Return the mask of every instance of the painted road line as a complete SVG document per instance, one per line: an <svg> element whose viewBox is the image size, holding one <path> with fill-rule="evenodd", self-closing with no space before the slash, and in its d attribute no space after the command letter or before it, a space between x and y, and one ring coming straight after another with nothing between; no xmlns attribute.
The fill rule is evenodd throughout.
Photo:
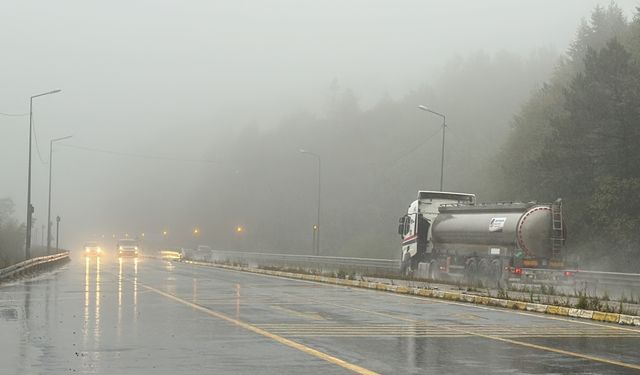
<svg viewBox="0 0 640 375"><path fill-rule="evenodd" d="M297 274L280 271L275 271L202 262L185 261L184 263L206 267L210 267L239 272L250 273L270 277L276 277L304 282L319 283L341 287L357 287L363 289L370 289L389 292L399 296L414 296L425 297L445 303L450 302L456 304L455 300L460 301L467 305L473 305L479 308L493 306L524 311L532 311L553 316L570 316L586 320L601 321L622 324L640 326L640 316L627 316L622 314L608 313L604 315L589 310L571 309L559 306L536 304L512 300L506 300L457 292L433 290L399 286L374 282L349 280L306 274Z"/></svg>
<svg viewBox="0 0 640 375"><path fill-rule="evenodd" d="M324 320L326 319L319 314L320 313L312 312L305 312L294 310L295 309L286 308L280 305L276 304L269 304L270 307L277 310L282 311L288 314L306 319L313 320Z"/></svg>
<svg viewBox="0 0 640 375"><path fill-rule="evenodd" d="M174 295L144 284L138 284L141 286L160 295L193 308L204 313L245 329L273 340L277 342L308 354L344 368L356 373L366 375L377 375L377 373L360 366L348 362L302 344L275 334L248 323L230 317L224 314L183 299Z"/></svg>
<svg viewBox="0 0 640 375"><path fill-rule="evenodd" d="M430 295L424 296L412 294L398 293L390 293L387 295L403 298L408 298L420 301L425 304L432 303L437 303L446 304L506 313L565 322L575 324L589 325L632 332L640 332L640 330L629 327L616 326L609 324L604 324L592 321L577 319L566 318L562 315L556 315L540 313L533 313L525 311L495 306L479 305L481 304L460 302L444 299L444 291L431 291ZM309 284L321 284L343 289L360 290L364 292L372 292L379 290L376 283L368 282L363 282L367 285L371 284L372 288L362 286L362 281L359 287L347 286L334 283L329 283L316 280L312 280L304 279L303 276L310 276L305 274L290 274L295 276L274 275L261 272L256 272L257 269L243 269L230 266L208 263L182 262L182 263L240 273L247 273L259 276L275 278L296 281ZM440 297L432 295L437 292L443 295ZM527 304L523 302L502 300L506 302L515 302ZM284 272L277 272L283 275Z"/></svg>
<svg viewBox="0 0 640 375"><path fill-rule="evenodd" d="M540 313L534 313L510 309L459 302L438 299L438 298L423 297L411 295L393 294L389 294L395 297L403 298L407 298L420 301L424 301L426 299L431 303L437 303L461 306L465 306L471 308L500 312L544 319L564 322L573 324L577 324L600 327L629 332L640 333L639 329L629 327L625 327L609 324L604 324L585 320L573 319L561 316L557 316Z"/></svg>
<svg viewBox="0 0 640 375"><path fill-rule="evenodd" d="M584 359L597 362L638 370L640 370L640 365L632 364L589 355L540 345L509 339L487 334L477 333L464 329L450 328L449 329L456 332L465 333L469 335L483 338L491 340L503 342L526 347ZM359 308L351 306L323 302L325 304L348 309L354 310L408 322L419 322L419 321L411 318L407 318L393 314L379 312L363 308ZM319 303L323 303L322 301L316 301Z"/></svg>
<svg viewBox="0 0 640 375"><path fill-rule="evenodd" d="M523 346L589 360L634 369L640 370L640 365L636 365L594 356L548 347L490 335L455 329L452 330L469 334L475 336L498 341L507 342L511 344ZM416 322L416 320L354 307L336 304L315 300L318 303L351 309L411 322ZM568 322L588 324L615 329L623 329L622 327L610 326L588 322L582 322L548 316L522 312L516 312L522 315L527 315L542 318L553 319ZM469 307L482 308L495 311L510 312L509 310L493 308L486 306L463 303L452 301L443 301L432 299L430 301L452 304ZM250 269L233 269L227 266L218 268L240 272L249 272L266 276L283 278L291 280L292 278L284 276L284 272L277 272L277 275L272 275L262 272L252 272ZM411 295L403 294L394 294L389 294L391 295L425 300ZM324 278L316 277L317 281L329 278ZM297 278L299 281L308 282L314 282L307 280L301 280ZM332 285L341 286L329 282L327 285ZM638 330L628 329L629 331L638 332ZM378 285L374 287L379 290Z"/></svg>
<svg viewBox="0 0 640 375"><path fill-rule="evenodd" d="M568 337L627 337L640 338L640 335L632 335L624 333L605 331L579 331L564 329L555 329L552 327L546 327L498 329L493 326L483 327L469 327L461 325L456 326L430 327L423 327L407 325L403 326L341 326L309 325L305 326L297 325L288 325L272 326L256 325L262 328L280 334L293 334L310 333L325 334L348 333L387 334L393 333L404 334L408 333L413 334L424 334L445 333L461 329L479 334L485 334L489 333L494 336L501 337L553 337L557 336Z"/></svg>

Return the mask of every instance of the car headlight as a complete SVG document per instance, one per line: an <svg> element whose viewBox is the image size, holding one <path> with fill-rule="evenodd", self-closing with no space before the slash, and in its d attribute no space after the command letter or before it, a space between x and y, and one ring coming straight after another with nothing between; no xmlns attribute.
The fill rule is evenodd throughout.
<svg viewBox="0 0 640 375"><path fill-rule="evenodd" d="M134 249L137 250L138 250L138 246L135 246Z"/></svg>
<svg viewBox="0 0 640 375"><path fill-rule="evenodd" d="M123 247L121 246L120 245L119 250L123 250Z"/></svg>
<svg viewBox="0 0 640 375"><path fill-rule="evenodd" d="M96 251L98 252L101 252L103 250L99 247L98 246Z"/></svg>
<svg viewBox="0 0 640 375"><path fill-rule="evenodd" d="M85 252L89 252L89 248L85 248Z"/></svg>

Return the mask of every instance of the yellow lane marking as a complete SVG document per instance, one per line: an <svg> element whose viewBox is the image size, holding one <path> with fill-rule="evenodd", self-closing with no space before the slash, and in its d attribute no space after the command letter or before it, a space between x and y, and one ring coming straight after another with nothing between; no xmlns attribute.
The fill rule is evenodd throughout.
<svg viewBox="0 0 640 375"><path fill-rule="evenodd" d="M306 319L317 320L324 320L324 319L319 313L311 312L303 312L283 307L279 305L275 304L269 306L271 307L271 308L283 311L289 314L296 316L302 317Z"/></svg>
<svg viewBox="0 0 640 375"><path fill-rule="evenodd" d="M188 306L192 308L250 331L271 339L277 342L321 359L359 374L372 375L377 375L377 373L360 366L348 362L312 348L267 331L250 324L230 317L226 315L188 301L171 294L144 284L139 284L143 287L167 298Z"/></svg>
<svg viewBox="0 0 640 375"><path fill-rule="evenodd" d="M478 315L463 313L455 313L450 315L453 317L469 320L475 320L482 319L487 320L487 318L478 316Z"/></svg>
<svg viewBox="0 0 640 375"><path fill-rule="evenodd" d="M423 301L427 300L433 302L462 306L501 312L511 313L539 318L563 321L568 323L583 324L604 327L616 330L622 330L634 332L640 332L638 330L583 321L573 320L541 314L534 314L510 310L502 308L495 308L467 303L461 303L450 301L445 301L434 298L429 298L390 293L389 295L397 297L410 298ZM465 332L471 335L495 340L537 349L576 357L613 365L640 370L640 365L635 365L607 359L539 345L498 337L470 332ZM251 274L266 277L297 281L303 283L332 286L345 289L357 290L359 288L326 283L315 281L303 280L279 276L261 274L257 273L250 273ZM415 322L415 320L400 317L391 315L353 307L328 303L323 301L317 301L317 302L365 312L401 320ZM227 271L242 273L249 273L245 271L232 270L220 267L215 267ZM374 290L362 289L362 291L372 291Z"/></svg>
<svg viewBox="0 0 640 375"><path fill-rule="evenodd" d="M640 329L636 329L609 324L605 324L573 318L567 318L540 313L533 313L497 307L484 306L471 303L456 302L427 297L422 297L388 293L389 296L403 298L407 298L420 301L425 300L432 302L451 305L461 306L498 312L507 313L525 316L558 321L569 323L586 325L600 327L615 330L640 333Z"/></svg>
<svg viewBox="0 0 640 375"><path fill-rule="evenodd" d="M602 327L617 330L634 332L639 333L640 329L637 329L606 324L590 321L568 318L540 313L533 313L498 307L485 306L472 303L450 301L432 297L423 297L403 294L391 293L385 293L388 297L405 298L419 301L423 304L438 303L499 312L533 317L543 319L560 321L572 324L579 324ZM264 274L238 270L229 269L222 267L218 267L214 264L210 265L205 265L193 264L202 268L215 268L219 270L249 275L293 281L301 283L316 285L323 285L341 289L348 289L355 292L366 293L379 292L378 290L351 286L347 286L323 282L319 281L305 280L288 277Z"/></svg>
<svg viewBox="0 0 640 375"><path fill-rule="evenodd" d="M472 303L458 302L431 297L423 297L403 294L391 293L384 293L390 297L403 298L421 301L421 303L426 304L435 303L460 306L465 307L513 314L538 318L552 320L560 321L568 323L579 324L601 327L616 330L640 333L640 329L633 328L576 319L577 318L555 316L542 313L534 313L498 307L485 306ZM296 281L302 283L327 285L335 288L346 289L363 293L379 292L378 290L365 288L354 287L316 281L298 279L280 276L253 273L245 271L231 270L220 268L221 269L239 273L252 274L258 276L268 277Z"/></svg>
<svg viewBox="0 0 640 375"><path fill-rule="evenodd" d="M478 335L473 335L462 333L456 333L422 334L395 334L391 333L387 334L366 334L352 333L330 334L312 334L280 333L281 334L297 338L450 338L461 338L478 337ZM596 336L588 335L584 336L566 335L523 335L514 336L506 335L499 338L556 338L560 337L563 338L619 338L616 336Z"/></svg>
<svg viewBox="0 0 640 375"><path fill-rule="evenodd" d="M488 335L478 334L474 334L474 335L485 338L513 344L556 353L571 356L618 366L638 370L640 370L640 365L631 364L599 357L569 351L535 344L518 341L511 339L492 336Z"/></svg>
<svg viewBox="0 0 640 375"><path fill-rule="evenodd" d="M462 333L465 333L469 335L512 344L556 353L594 361L622 367L640 370L640 365L631 364L599 357L574 352L535 344L515 340L491 335L473 332L461 329L448 327L450 330ZM331 305L338 307L355 310L399 320L410 322L419 322L416 320L396 315L343 305L336 304L332 303Z"/></svg>
<svg viewBox="0 0 640 375"><path fill-rule="evenodd" d="M240 298L241 303L245 306L268 304L274 306L285 306L289 305L294 306L311 305L315 304L300 302L301 303L291 302L272 302L272 300L264 299L266 300L255 300L248 298ZM201 303L207 303L207 305L236 305L238 301L229 301L228 297L226 301L218 299L210 299L197 297L197 301ZM229 293L229 297L234 299L236 298Z"/></svg>
<svg viewBox="0 0 640 375"><path fill-rule="evenodd" d="M353 327L349 326L345 327L289 327L285 326L281 327L266 327L258 325L260 328L269 329L276 331L317 332L330 332L351 331L349 332L363 331L372 333L377 332L424 332L428 333L437 332L445 332L449 330L464 329L463 327L423 328L399 327ZM605 335L615 337L631 337L640 338L640 335L634 335L618 334L610 332L586 331L555 330L551 329L547 330L526 330L528 329L519 330L515 329L511 330L471 329L465 329L474 332L483 333L489 333L496 336L507 335L536 335L540 334L547 335L552 335L556 334L563 335L581 336L586 335L596 335L600 336Z"/></svg>

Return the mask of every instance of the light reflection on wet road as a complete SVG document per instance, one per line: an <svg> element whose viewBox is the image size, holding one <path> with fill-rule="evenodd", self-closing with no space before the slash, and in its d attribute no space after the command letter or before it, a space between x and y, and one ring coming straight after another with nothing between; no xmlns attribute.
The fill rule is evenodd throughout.
<svg viewBox="0 0 640 375"><path fill-rule="evenodd" d="M102 374L299 373L418 373L490 374L495 373L584 373L605 374L638 373L640 369L640 330L612 325L570 320L504 310L270 277L149 259L78 258L57 270L31 279L20 280L0 287L0 372L9 374L72 373Z"/></svg>

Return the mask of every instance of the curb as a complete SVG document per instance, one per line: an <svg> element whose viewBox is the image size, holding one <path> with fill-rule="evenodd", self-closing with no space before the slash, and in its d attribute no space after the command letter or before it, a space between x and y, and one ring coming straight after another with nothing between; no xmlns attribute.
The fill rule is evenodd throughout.
<svg viewBox="0 0 640 375"><path fill-rule="evenodd" d="M614 323L633 326L640 326L640 316L637 316L580 309L512 300L501 299L492 297L482 296L460 292L444 291L415 287L411 287L375 282L341 279L333 277L267 270L263 269L228 265L206 262L183 260L182 263L213 267L245 272L325 283L338 285L383 291L394 293L411 295L484 305L560 316L592 320L601 322Z"/></svg>

